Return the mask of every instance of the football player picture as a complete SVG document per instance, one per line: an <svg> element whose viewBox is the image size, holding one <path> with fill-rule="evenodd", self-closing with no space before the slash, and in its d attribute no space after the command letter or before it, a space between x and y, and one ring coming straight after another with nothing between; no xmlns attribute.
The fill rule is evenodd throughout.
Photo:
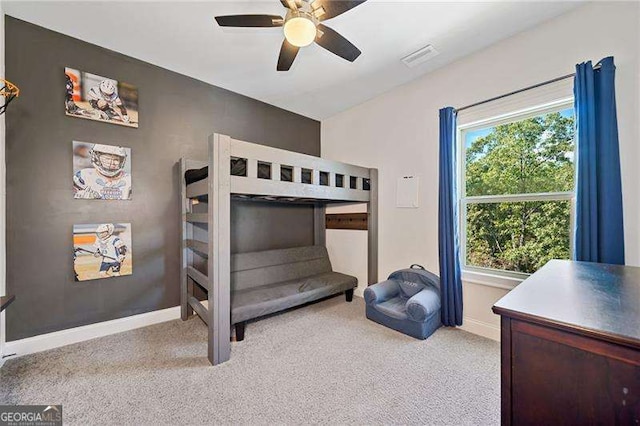
<svg viewBox="0 0 640 426"><path fill-rule="evenodd" d="M118 146L73 141L74 166L73 185L75 199L108 200L130 200L132 195L131 156L131 149ZM91 166L86 167L87 163Z"/></svg>
<svg viewBox="0 0 640 426"><path fill-rule="evenodd" d="M74 84L69 74L65 74L66 80L65 108L67 113L76 114L81 114L81 109L76 104L74 100Z"/></svg>
<svg viewBox="0 0 640 426"><path fill-rule="evenodd" d="M84 118L132 127L138 127L138 91L135 86L112 79L66 67L65 72L65 113L69 116Z"/></svg>
<svg viewBox="0 0 640 426"><path fill-rule="evenodd" d="M131 225L124 223L104 223L91 225L74 225L74 271L76 281L82 281L130 275L132 271L131 230Z"/></svg>
<svg viewBox="0 0 640 426"><path fill-rule="evenodd" d="M96 230L96 241L93 246L95 250L94 257L101 258L101 262L99 270L99 274L101 278L105 278L109 276L120 276L122 263L124 262L127 250L127 247L121 239L113 235L115 228L112 223L100 224Z"/></svg>
<svg viewBox="0 0 640 426"><path fill-rule="evenodd" d="M118 94L116 83L114 80L104 79L100 83L89 90L89 103L93 109L99 113L100 117L104 120L118 120L129 124L130 118L124 105Z"/></svg>

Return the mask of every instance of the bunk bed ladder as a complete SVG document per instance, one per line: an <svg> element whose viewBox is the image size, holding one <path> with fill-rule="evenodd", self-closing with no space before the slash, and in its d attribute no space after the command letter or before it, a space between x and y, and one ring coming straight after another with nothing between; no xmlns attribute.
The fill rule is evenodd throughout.
<svg viewBox="0 0 640 426"><path fill-rule="evenodd" d="M231 326L230 309L230 142L230 136L215 134L210 136L208 145L209 157L207 178L187 186L185 180L185 171L198 167L185 159L180 160L180 174L182 193L182 237L181 241L182 257L181 286L181 319L186 320L195 312L207 325L208 333L208 359L214 365L227 361L230 357L230 330ZM193 199L207 194L207 213L193 211ZM208 224L207 242L201 241L195 237L194 224ZM207 261L207 271L206 275L194 267L194 252ZM194 284L202 287L207 293L207 305L201 302L194 296Z"/></svg>
<svg viewBox="0 0 640 426"><path fill-rule="evenodd" d="M187 220L187 216L190 211L191 200L187 196L186 192L185 173L187 169L186 159L182 158L179 163L181 186L181 220L182 224L181 229L181 261L182 267L181 274L180 300L181 298L181 320L187 320L193 314L193 310L189 304L189 296L193 294L193 285L189 283L187 272L187 268L193 264L193 255L191 251L188 247L188 241L193 238L193 231L192 226Z"/></svg>

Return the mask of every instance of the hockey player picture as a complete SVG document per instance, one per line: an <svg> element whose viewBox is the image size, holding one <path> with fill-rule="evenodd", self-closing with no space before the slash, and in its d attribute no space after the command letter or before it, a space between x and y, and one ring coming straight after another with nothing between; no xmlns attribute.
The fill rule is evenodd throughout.
<svg viewBox="0 0 640 426"><path fill-rule="evenodd" d="M119 82L113 79L67 67L65 71L65 83L66 87L65 98L65 113L70 116L83 118L138 128L138 92L136 87L130 84Z"/></svg>
<svg viewBox="0 0 640 426"><path fill-rule="evenodd" d="M129 163L130 149L118 146L99 144L91 144L73 141L74 161L74 174L73 178L74 198L79 199L110 200L131 200L132 186L132 176L129 172L131 168ZM90 167L81 167L89 162Z"/></svg>
<svg viewBox="0 0 640 426"><path fill-rule="evenodd" d="M132 271L131 230L130 224L114 223L105 223L96 225L74 225L74 269L76 281L82 281L130 275Z"/></svg>

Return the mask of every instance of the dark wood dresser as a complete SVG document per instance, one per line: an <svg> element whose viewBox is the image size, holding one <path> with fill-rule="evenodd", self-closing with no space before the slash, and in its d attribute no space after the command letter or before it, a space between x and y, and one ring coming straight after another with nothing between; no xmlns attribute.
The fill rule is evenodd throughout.
<svg viewBox="0 0 640 426"><path fill-rule="evenodd" d="M640 268L580 262L552 260L495 304L492 310L501 316L501 407L503 425L581 425L602 424L640 425Z"/></svg>

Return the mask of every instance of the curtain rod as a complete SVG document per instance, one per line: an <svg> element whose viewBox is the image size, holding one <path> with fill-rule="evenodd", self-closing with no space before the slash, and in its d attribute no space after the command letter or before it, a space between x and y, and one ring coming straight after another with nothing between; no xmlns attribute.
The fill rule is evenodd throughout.
<svg viewBox="0 0 640 426"><path fill-rule="evenodd" d="M497 100L543 86L575 76L575 72L549 80L530 86L520 89L504 94L491 98L468 105L455 109L456 112L458 112L474 107ZM599 69L601 65L599 63L593 67L594 70Z"/></svg>

